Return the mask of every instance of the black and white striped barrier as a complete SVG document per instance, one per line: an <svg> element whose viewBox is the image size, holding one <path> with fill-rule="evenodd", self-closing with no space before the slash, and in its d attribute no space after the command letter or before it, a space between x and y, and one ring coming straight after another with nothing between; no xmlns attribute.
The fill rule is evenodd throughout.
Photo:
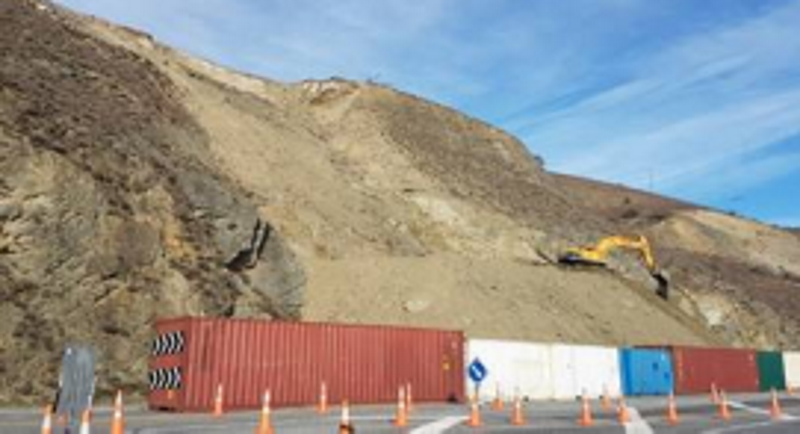
<svg viewBox="0 0 800 434"><path fill-rule="evenodd" d="M149 384L151 390L169 390L180 389L182 385L181 367L173 367L171 368L157 369L149 372Z"/></svg>
<svg viewBox="0 0 800 434"><path fill-rule="evenodd" d="M176 354L182 352L185 346L185 340L183 332L179 331L175 332L171 332L160 335L153 341L151 354L154 356L158 356Z"/></svg>

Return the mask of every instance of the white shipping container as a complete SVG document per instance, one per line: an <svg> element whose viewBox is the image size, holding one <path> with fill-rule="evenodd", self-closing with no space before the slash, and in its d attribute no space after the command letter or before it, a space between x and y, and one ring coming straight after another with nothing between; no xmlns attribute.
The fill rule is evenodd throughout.
<svg viewBox="0 0 800 434"><path fill-rule="evenodd" d="M800 388L800 352L783 352L784 360L784 365L787 387L796 388Z"/></svg>
<svg viewBox="0 0 800 434"><path fill-rule="evenodd" d="M573 346L556 344L551 347L551 367L550 374L553 381L553 398L558 399L573 399L579 397L585 392L589 398L598 398L605 392L614 397L619 396L621 391L618 349L593 346Z"/></svg>
<svg viewBox="0 0 800 434"><path fill-rule="evenodd" d="M552 381L550 372L551 368L550 345L513 341L505 341L472 339L467 342L467 365L477 358L487 369L488 375L482 383L480 395L482 401L489 401L495 397L498 384L506 400L510 400L516 394L525 399L553 399ZM467 389L472 397L475 391L473 382L467 377Z"/></svg>

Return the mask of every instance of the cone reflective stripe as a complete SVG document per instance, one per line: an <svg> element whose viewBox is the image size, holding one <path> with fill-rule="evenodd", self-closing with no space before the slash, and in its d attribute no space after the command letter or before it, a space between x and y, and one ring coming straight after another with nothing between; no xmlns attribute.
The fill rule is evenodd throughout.
<svg viewBox="0 0 800 434"><path fill-rule="evenodd" d="M603 392L601 402L602 407L604 411L609 411L612 409L612 405L608 390L608 388L604 383L603 388Z"/></svg>
<svg viewBox="0 0 800 434"><path fill-rule="evenodd" d="M591 426L594 424L592 415L590 402L584 391L582 398L581 413L579 418L577 422L581 426Z"/></svg>
<svg viewBox="0 0 800 434"><path fill-rule="evenodd" d="M771 398L770 415L772 419L782 419L783 414L781 409L776 390L773 388L771 391Z"/></svg>
<svg viewBox="0 0 800 434"><path fill-rule="evenodd" d="M624 397L620 396L617 407L617 418L619 423L622 424L631 423L631 417L624 399Z"/></svg>
<svg viewBox="0 0 800 434"><path fill-rule="evenodd" d="M224 413L224 409L223 407L224 401L223 393L224 393L222 384L219 384L215 395L213 415L216 417L222 417Z"/></svg>
<svg viewBox="0 0 800 434"><path fill-rule="evenodd" d="M320 389L319 404L318 402L317 413L320 414L324 414L328 412L327 384L323 381L321 384Z"/></svg>
<svg viewBox="0 0 800 434"><path fill-rule="evenodd" d="M492 409L495 410L499 411L503 410L504 407L504 403L502 399L500 385L498 382L496 385L496 392L495 397L492 403Z"/></svg>
<svg viewBox="0 0 800 434"><path fill-rule="evenodd" d="M513 404L513 408L511 418L511 424L515 426L521 426L526 424L525 418L523 413L521 401L519 397L520 396L516 396Z"/></svg>
<svg viewBox="0 0 800 434"><path fill-rule="evenodd" d="M41 434L51 434L53 426L52 419L53 405L47 405L44 409L44 413L41 428Z"/></svg>
<svg viewBox="0 0 800 434"><path fill-rule="evenodd" d="M467 426L474 427L480 427L482 424L479 406L478 404L477 395L470 401L470 413L469 418L467 422Z"/></svg>
<svg viewBox="0 0 800 434"><path fill-rule="evenodd" d="M398 427L404 427L408 425L407 415L406 410L406 401L405 390L403 386L398 387L398 399L395 419L394 420L394 425Z"/></svg>
<svg viewBox="0 0 800 434"><path fill-rule="evenodd" d="M718 417L723 420L727 421L731 419L731 416L728 404L727 397L724 391L720 392L720 398Z"/></svg>
<svg viewBox="0 0 800 434"><path fill-rule="evenodd" d="M114 407L113 416L111 427L111 434L124 434L125 430L125 426L123 410L122 394L119 390L116 396Z"/></svg>
<svg viewBox="0 0 800 434"><path fill-rule="evenodd" d="M668 405L666 417L666 421L671 425L679 425L679 419L676 402L675 398L674 393L671 392L668 399Z"/></svg>
<svg viewBox="0 0 800 434"><path fill-rule="evenodd" d="M82 412L81 422L79 430L79 434L90 434L91 418L91 409L87 408Z"/></svg>
<svg viewBox="0 0 800 434"><path fill-rule="evenodd" d="M342 404L341 419L339 427L339 434L349 434L354 431L350 421L349 405L347 400L344 400Z"/></svg>
<svg viewBox="0 0 800 434"><path fill-rule="evenodd" d="M270 396L270 392L268 389L264 394L262 404L262 409L260 417L259 424L256 429L255 434L273 434L273 430L271 422Z"/></svg>
<svg viewBox="0 0 800 434"><path fill-rule="evenodd" d="M413 406L412 393L412 387L410 382L406 384L406 411L407 415L410 415L412 411Z"/></svg>

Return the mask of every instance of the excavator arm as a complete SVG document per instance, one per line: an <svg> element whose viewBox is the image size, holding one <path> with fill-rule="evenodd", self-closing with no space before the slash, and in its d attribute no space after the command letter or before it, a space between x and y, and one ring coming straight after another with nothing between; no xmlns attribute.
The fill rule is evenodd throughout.
<svg viewBox="0 0 800 434"><path fill-rule="evenodd" d="M612 250L623 248L638 252L651 275L658 283L658 295L665 299L668 299L668 288L669 284L668 279L662 271L658 269L649 242L644 236L637 235L635 236L610 236L602 239L593 245L568 249L559 259L560 262L568 264L581 264L606 266L608 257Z"/></svg>

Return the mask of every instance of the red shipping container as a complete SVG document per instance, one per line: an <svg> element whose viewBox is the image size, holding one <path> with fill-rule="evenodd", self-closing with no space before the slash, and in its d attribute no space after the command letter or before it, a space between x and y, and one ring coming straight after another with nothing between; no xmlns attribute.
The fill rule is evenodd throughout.
<svg viewBox="0 0 800 434"><path fill-rule="evenodd" d="M720 390L728 392L759 392L759 377L756 358L756 352L752 350L674 346L670 348L673 362L675 394L709 393L713 383Z"/></svg>
<svg viewBox="0 0 800 434"><path fill-rule="evenodd" d="M255 409L260 407L263 393L269 387L273 406L308 406L318 402L321 382L326 382L329 403L336 404L347 398L351 403L389 403L397 400L398 385L411 383L413 400L423 402L462 401L464 394L464 337L462 332L379 326L341 325L318 323L231 319L180 318L158 321L156 325L157 335L150 362L151 389L148 401L150 408L179 411L210 411L218 385L223 385L225 408L230 409Z"/></svg>

